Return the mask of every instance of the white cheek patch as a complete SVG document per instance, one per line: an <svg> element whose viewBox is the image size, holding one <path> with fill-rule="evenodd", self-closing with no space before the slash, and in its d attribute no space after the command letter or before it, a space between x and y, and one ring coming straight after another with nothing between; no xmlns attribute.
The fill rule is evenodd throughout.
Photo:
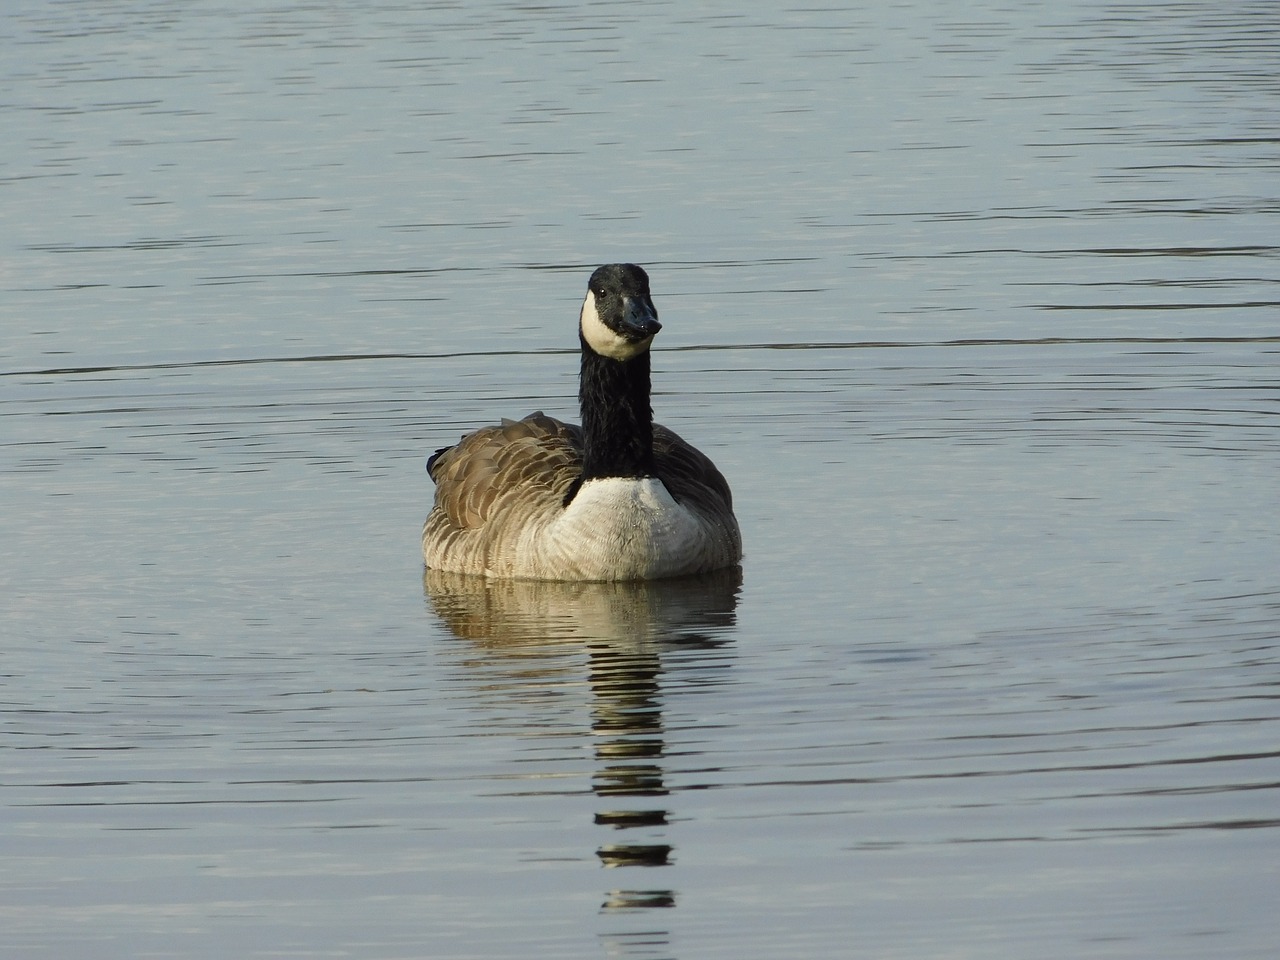
<svg viewBox="0 0 1280 960"><path fill-rule="evenodd" d="M580 326L584 339L593 351L602 356L621 361L629 360L646 351L652 342L652 336L639 341L628 340L609 328L601 319L597 311L594 293L589 289L581 309Z"/></svg>

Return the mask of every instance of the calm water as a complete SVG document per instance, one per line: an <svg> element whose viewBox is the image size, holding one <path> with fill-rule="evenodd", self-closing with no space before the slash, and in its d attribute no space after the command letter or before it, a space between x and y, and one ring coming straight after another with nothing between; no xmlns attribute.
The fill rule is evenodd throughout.
<svg viewBox="0 0 1280 960"><path fill-rule="evenodd" d="M17 2L0 12L0 307L0 611L0 953L6 957L703 958L1271 958L1280 934L1280 387L1280 9L1273 3L696 4ZM424 457L471 426L536 409L574 417L576 307L591 266L619 258L647 265L665 326L655 360L658 417L710 452L733 483L748 553L741 575L642 586L478 584L423 573L417 535L430 500Z"/></svg>

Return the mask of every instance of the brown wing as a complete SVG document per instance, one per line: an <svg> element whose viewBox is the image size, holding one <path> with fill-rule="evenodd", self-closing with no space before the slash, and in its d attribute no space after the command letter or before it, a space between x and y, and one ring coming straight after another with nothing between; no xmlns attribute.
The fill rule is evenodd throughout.
<svg viewBox="0 0 1280 960"><path fill-rule="evenodd" d="M725 516L732 520L732 495L727 481L709 458L665 426L654 424L654 449L658 475L675 499L709 517Z"/></svg>
<svg viewBox="0 0 1280 960"><path fill-rule="evenodd" d="M457 445L437 451L427 465L437 488L432 519L456 530L475 530L500 514L505 501L516 496L527 504L532 499L557 506L581 471L582 448L581 429L537 412L518 421L504 420L500 425L483 428L463 437Z"/></svg>

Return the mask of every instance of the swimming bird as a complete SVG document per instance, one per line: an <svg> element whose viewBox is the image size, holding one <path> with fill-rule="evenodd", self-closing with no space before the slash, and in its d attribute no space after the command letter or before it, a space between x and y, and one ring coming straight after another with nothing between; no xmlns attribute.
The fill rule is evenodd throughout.
<svg viewBox="0 0 1280 960"><path fill-rule="evenodd" d="M538 413L483 428L436 452L427 463L436 488L434 505L423 527L423 556L428 568L490 577L572 581L649 580L700 573L737 565L743 553L728 483L709 458L667 428L653 422L649 346L661 328L645 271L635 264L609 264L593 271L579 315L581 427Z"/></svg>

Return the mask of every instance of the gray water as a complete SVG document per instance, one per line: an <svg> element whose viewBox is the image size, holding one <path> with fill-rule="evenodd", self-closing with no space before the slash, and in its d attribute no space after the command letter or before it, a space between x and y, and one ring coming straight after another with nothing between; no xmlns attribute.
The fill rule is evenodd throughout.
<svg viewBox="0 0 1280 960"><path fill-rule="evenodd" d="M17 0L0 12L0 307L0 610L0 955L12 957L1080 958L1273 957L1280 873L1280 387L1280 11L1273 2L861 4L268 4ZM640 586L481 584L423 574L417 536L431 498L424 457L471 427L537 409L575 418L576 308L592 266L621 258L646 265L665 327L654 354L657 416L711 454L731 481L748 552L741 575Z"/></svg>

